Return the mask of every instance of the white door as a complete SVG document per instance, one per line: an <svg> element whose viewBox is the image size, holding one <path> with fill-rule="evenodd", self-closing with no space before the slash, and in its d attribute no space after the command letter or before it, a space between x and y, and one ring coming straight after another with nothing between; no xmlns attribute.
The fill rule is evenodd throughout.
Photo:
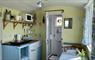
<svg viewBox="0 0 95 60"><path fill-rule="evenodd" d="M2 49L1 45L2 37L2 28L3 30L2 23L2 18L0 16L0 60L2 60Z"/></svg>
<svg viewBox="0 0 95 60"><path fill-rule="evenodd" d="M52 39L51 43L53 44L51 44L52 50L52 54L54 54L58 56L61 54L62 50L61 40L62 38L62 14L58 14L50 16L52 17L53 24L52 22Z"/></svg>
<svg viewBox="0 0 95 60"><path fill-rule="evenodd" d="M62 36L61 32L62 34L62 28L61 30L62 26L61 25L63 24L60 25L59 23L59 27L56 23L57 19L60 15L61 19L63 16L63 13L56 13L52 14L48 12L46 14L46 59L48 60L48 57L53 54L59 55L61 51L60 52L61 48L61 36L62 38L61 34ZM62 18L61 20L61 22L62 22Z"/></svg>
<svg viewBox="0 0 95 60"><path fill-rule="evenodd" d="M52 28L51 29L52 25L51 26L52 22L52 19L48 14L47 12L46 17L46 56L49 57L49 54L50 56L52 52L51 51L51 38L52 40L51 36L51 32ZM49 58L47 58L47 59L48 59Z"/></svg>

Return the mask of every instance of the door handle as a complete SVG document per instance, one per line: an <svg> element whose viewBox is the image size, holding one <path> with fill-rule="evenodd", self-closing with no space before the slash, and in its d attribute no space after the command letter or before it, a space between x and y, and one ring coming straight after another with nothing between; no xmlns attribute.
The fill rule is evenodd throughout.
<svg viewBox="0 0 95 60"><path fill-rule="evenodd" d="M49 42L49 40L46 40L47 45Z"/></svg>
<svg viewBox="0 0 95 60"><path fill-rule="evenodd" d="M55 33L53 36L55 37Z"/></svg>
<svg viewBox="0 0 95 60"><path fill-rule="evenodd" d="M63 38L60 39L63 40Z"/></svg>
<svg viewBox="0 0 95 60"><path fill-rule="evenodd" d="M62 41L57 41L60 42Z"/></svg>
<svg viewBox="0 0 95 60"><path fill-rule="evenodd" d="M32 49L31 52L36 51L35 49Z"/></svg>

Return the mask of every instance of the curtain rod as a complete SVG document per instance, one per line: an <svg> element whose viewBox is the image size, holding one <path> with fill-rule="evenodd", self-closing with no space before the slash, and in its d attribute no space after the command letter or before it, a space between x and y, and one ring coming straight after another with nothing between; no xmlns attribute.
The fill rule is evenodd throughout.
<svg viewBox="0 0 95 60"><path fill-rule="evenodd" d="M63 14L64 10L63 9L59 9L57 10L48 10L44 12L48 12L57 11L62 11Z"/></svg>

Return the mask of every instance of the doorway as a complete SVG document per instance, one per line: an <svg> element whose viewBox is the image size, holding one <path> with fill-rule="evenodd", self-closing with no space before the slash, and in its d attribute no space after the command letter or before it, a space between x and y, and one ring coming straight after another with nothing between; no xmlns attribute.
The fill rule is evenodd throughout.
<svg viewBox="0 0 95 60"><path fill-rule="evenodd" d="M62 47L61 43L62 37L62 23L63 13L61 12L46 12L46 60L49 60L49 57L53 55L60 56L60 55L62 52Z"/></svg>

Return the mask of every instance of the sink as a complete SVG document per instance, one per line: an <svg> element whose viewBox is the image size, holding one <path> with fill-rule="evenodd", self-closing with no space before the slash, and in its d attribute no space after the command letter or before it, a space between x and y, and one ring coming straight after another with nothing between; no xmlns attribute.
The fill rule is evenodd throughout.
<svg viewBox="0 0 95 60"><path fill-rule="evenodd" d="M38 41L39 40L23 40L19 42L14 41L16 42L13 42L3 43L3 45L9 45L18 46L26 44L31 43Z"/></svg>

